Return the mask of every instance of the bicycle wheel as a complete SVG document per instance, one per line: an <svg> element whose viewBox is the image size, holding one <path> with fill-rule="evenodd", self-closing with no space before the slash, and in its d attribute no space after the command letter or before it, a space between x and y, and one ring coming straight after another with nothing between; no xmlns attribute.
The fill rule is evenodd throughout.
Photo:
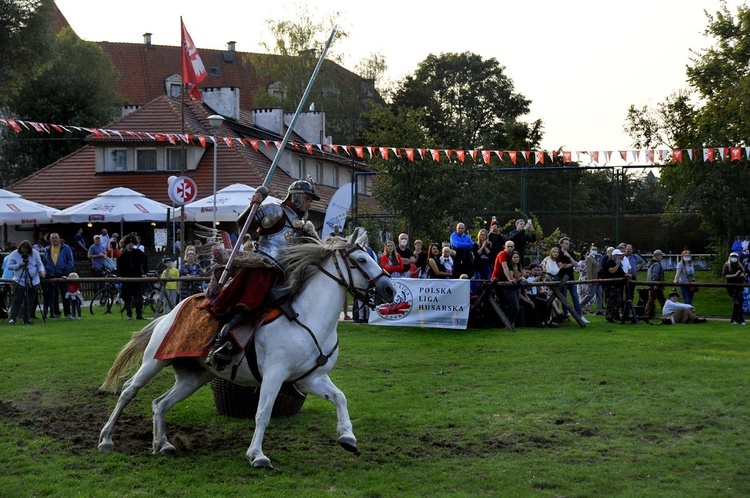
<svg viewBox="0 0 750 498"><path fill-rule="evenodd" d="M94 294L89 307L91 316L97 313L102 313L104 314L111 313L111 309L115 301L115 293L112 289L102 288Z"/></svg>

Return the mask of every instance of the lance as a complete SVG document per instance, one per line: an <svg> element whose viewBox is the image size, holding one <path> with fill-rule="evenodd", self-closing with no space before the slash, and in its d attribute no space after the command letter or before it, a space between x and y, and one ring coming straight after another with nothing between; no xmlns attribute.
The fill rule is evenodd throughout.
<svg viewBox="0 0 750 498"><path fill-rule="evenodd" d="M262 194L264 198L268 195L268 186L292 133L297 120L300 115L327 53L336 32L335 26L318 60L307 86L278 149L263 183L256 191ZM219 280L219 284L222 285L226 283L234 260L240 248L259 207L259 203L255 202L251 205L251 210L239 234L238 239L234 246Z"/></svg>

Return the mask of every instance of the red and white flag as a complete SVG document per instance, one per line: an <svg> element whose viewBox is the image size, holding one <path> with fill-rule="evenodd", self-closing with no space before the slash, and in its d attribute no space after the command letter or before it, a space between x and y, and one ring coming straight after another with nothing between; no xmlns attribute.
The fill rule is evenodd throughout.
<svg viewBox="0 0 750 498"><path fill-rule="evenodd" d="M182 56L182 82L187 85L187 89L190 94L198 100L202 100L198 85L206 78L207 74L206 70L194 44L181 19L182 45L183 49Z"/></svg>

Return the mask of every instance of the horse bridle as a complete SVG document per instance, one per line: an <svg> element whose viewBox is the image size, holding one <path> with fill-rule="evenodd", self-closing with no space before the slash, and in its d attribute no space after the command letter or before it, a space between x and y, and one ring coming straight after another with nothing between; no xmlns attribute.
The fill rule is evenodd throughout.
<svg viewBox="0 0 750 498"><path fill-rule="evenodd" d="M333 259L338 276L334 275L321 266L320 271L348 290L356 299L373 307L370 303L370 292L373 291L378 280L389 277L388 273L381 269L380 273L376 276L371 278L358 262L350 256L355 252L362 251L361 247L355 246L348 249L342 248L334 250ZM352 270L358 270L364 277L367 281L368 285L365 291L355 288L353 284ZM347 271L346 280L339 263L336 253L340 256L343 261L348 263L345 267Z"/></svg>

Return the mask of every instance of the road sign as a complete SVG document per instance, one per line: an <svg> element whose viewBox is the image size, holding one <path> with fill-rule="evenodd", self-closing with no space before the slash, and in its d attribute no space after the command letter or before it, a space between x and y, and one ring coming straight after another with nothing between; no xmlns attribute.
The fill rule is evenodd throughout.
<svg viewBox="0 0 750 498"><path fill-rule="evenodd" d="M184 205L197 199L197 185L190 177L184 176L177 177L169 183L168 193L171 200L177 205Z"/></svg>

